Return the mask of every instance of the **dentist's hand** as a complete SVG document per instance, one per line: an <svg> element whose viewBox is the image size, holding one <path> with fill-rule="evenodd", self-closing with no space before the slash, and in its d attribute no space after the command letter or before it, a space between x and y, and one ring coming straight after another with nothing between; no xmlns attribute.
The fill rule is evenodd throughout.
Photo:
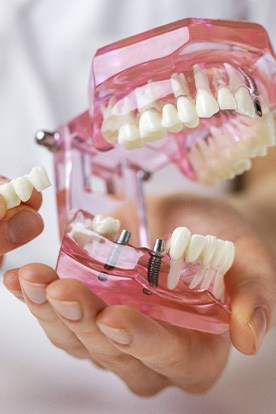
<svg viewBox="0 0 276 414"><path fill-rule="evenodd" d="M6 253L30 241L40 234L43 229L43 221L37 210L41 207L42 198L41 194L34 189L31 198L25 203L21 203L18 207L7 210L4 198L0 194L0 257ZM7 180L0 178L0 185L6 182Z"/></svg>
<svg viewBox="0 0 276 414"><path fill-rule="evenodd" d="M219 377L226 364L231 343L240 351L246 354L255 354L260 347L265 334L276 322L276 295L275 258L268 246L240 214L222 201L182 195L156 200L148 209L153 238L157 234L167 234L180 224L190 228L192 232L215 235L235 242L237 252L234 265L226 276L226 286L232 298L232 315L230 323L230 334L214 335L184 329L155 321L130 307L120 305L107 306L80 281L69 279L60 280L54 270L42 264L32 264L7 272L4 281L7 288L19 298L24 300L29 309L37 319L52 343L71 355L88 360L117 374L131 390L140 395L152 395L171 384L189 392L198 393L208 390Z"/></svg>

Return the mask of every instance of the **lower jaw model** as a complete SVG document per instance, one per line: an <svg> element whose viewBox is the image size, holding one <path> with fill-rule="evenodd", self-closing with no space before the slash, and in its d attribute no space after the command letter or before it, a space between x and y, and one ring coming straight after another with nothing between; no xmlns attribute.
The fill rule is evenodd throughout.
<svg viewBox="0 0 276 414"><path fill-rule="evenodd" d="M194 234L182 223L168 235L158 239L150 247L144 193L146 182L166 165L173 164L189 179L204 185L215 185L250 169L253 158L266 155L267 149L275 144L276 70L275 56L265 30L258 24L220 20L186 19L123 40L98 50L93 60L89 89L90 109L53 132L39 131L36 141L52 150L54 157L60 230L63 236L57 267L59 276L79 279L108 304L126 304L137 308L155 319L188 328L214 333L220 333L227 330L231 311L231 303L225 292L224 277L234 262L235 246L231 241L218 239L213 235ZM140 248L131 243L130 229L122 228L118 212L123 210L128 222L137 222L134 240L137 232ZM130 205L135 207L135 221L132 216L133 210Z"/></svg>

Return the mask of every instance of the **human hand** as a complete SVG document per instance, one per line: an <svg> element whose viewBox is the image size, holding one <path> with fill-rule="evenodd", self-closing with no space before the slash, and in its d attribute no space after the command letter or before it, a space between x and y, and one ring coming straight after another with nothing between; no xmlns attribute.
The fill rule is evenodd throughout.
<svg viewBox="0 0 276 414"><path fill-rule="evenodd" d="M40 234L43 229L43 222L41 217L37 211L40 207L42 202L41 194L34 189L31 198L25 203L21 203L18 207L7 210L4 198L0 194L0 264L4 254L28 242ZM0 184L4 184L7 180L3 178L0 178Z"/></svg>
<svg viewBox="0 0 276 414"><path fill-rule="evenodd" d="M5 286L22 298L35 316L54 345L77 357L88 359L120 376L133 391L140 395L152 395L167 386L175 385L189 392L198 393L208 390L218 378L226 363L231 343L239 350L247 355L256 353L267 330L275 324L276 292L276 282L274 272L275 258L265 243L242 217L222 201L184 196L177 196L156 200L148 206L149 215L152 220L151 231L164 235L177 226L184 225L190 228L192 232L209 233L235 242L237 252L234 265L225 277L226 287L232 299L232 314L230 324L230 340L228 334L214 335L188 330L162 323L157 322L129 307L119 305L107 306L79 281L70 279L59 280L55 271L42 264L33 264L9 271L5 276Z"/></svg>

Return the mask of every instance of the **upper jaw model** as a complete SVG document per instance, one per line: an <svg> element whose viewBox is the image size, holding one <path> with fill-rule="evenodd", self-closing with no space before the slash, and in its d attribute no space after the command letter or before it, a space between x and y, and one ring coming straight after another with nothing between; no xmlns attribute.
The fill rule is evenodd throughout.
<svg viewBox="0 0 276 414"><path fill-rule="evenodd" d="M275 145L276 61L266 32L259 24L221 20L185 19L117 42L98 50L93 59L89 87L89 109L53 133L41 131L37 134L37 141L54 151L59 222L62 232L68 218L57 268L61 277L75 277L83 280L108 303L125 303L135 306L156 318L187 327L217 333L226 329L229 313L229 302L225 296L223 277L234 261L234 245L229 241L218 240L212 235L191 234L182 222L165 241L157 239L153 248L149 249L147 217L143 195L144 183L156 172L172 162L189 179L205 185L213 185L232 178L251 168L252 159L258 156L265 156L269 147ZM130 232L124 229L117 239L115 234L119 227L117 212L123 210L128 223L137 222L136 232L142 247L138 249L129 244ZM136 213L126 206L135 206ZM110 230L109 234L103 233L106 228Z"/></svg>

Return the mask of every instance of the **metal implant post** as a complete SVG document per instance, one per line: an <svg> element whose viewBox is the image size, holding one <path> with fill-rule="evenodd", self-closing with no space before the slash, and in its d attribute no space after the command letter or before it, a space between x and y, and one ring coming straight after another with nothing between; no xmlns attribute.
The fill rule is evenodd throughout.
<svg viewBox="0 0 276 414"><path fill-rule="evenodd" d="M43 130L40 130L36 133L35 138L37 143L47 148L49 151L54 152L58 151L60 149L59 138L59 133L56 131L52 132Z"/></svg>
<svg viewBox="0 0 276 414"><path fill-rule="evenodd" d="M117 240L108 257L107 262L104 267L107 270L113 270L117 262L122 246L128 243L130 238L131 234L130 232L126 230L122 230Z"/></svg>
<svg viewBox="0 0 276 414"><path fill-rule="evenodd" d="M159 273L160 271L162 259L163 254L165 250L165 241L161 239L156 239L153 249L150 253L150 258L148 264L148 271L147 273L149 285L157 289L158 285Z"/></svg>

